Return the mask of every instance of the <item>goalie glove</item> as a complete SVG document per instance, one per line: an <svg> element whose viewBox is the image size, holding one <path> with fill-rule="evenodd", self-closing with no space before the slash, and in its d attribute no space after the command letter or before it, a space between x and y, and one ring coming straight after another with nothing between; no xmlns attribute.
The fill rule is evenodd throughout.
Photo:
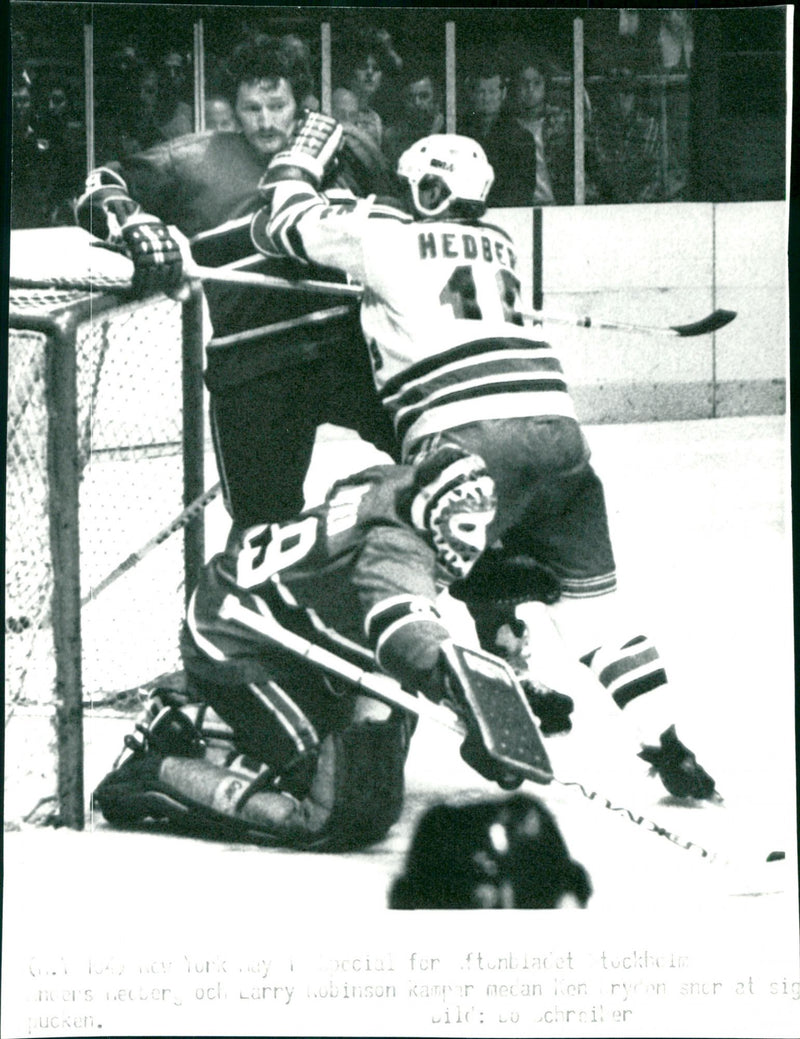
<svg viewBox="0 0 800 1039"><path fill-rule="evenodd" d="M340 145L343 131L341 124L331 117L317 112L307 112L289 148L275 155L259 185L259 189L266 200L271 200L271 188L273 184L285 179L301 179L319 188L329 165L332 161Z"/></svg>
<svg viewBox="0 0 800 1039"><path fill-rule="evenodd" d="M183 270L183 259L179 245L166 225L156 217L143 213L136 213L122 225L121 234L134 268L132 284L133 294L138 298L161 292L173 295L180 287Z"/></svg>
<svg viewBox="0 0 800 1039"><path fill-rule="evenodd" d="M486 778L496 782L505 789L515 789L525 777L547 785L552 779L552 771L548 756L542 743L537 723L527 699L510 667L502 660L488 653L460 646L449 640L442 644L440 663L444 693L442 699L449 700L466 727L466 736L461 746L461 755L464 761Z"/></svg>

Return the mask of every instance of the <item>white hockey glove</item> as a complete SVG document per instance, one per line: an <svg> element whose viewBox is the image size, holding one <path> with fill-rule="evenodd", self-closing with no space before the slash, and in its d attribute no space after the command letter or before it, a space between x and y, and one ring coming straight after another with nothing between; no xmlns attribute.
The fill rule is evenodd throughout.
<svg viewBox="0 0 800 1039"><path fill-rule="evenodd" d="M341 124L331 117L317 112L307 112L289 148L274 156L259 186L262 194L271 199L271 186L278 181L288 179L302 179L319 188L329 165L333 160L340 145L343 131Z"/></svg>
<svg viewBox="0 0 800 1039"><path fill-rule="evenodd" d="M156 217L143 213L136 213L122 225L121 234L134 267L132 286L134 295L139 298L160 292L174 294L181 285L183 269L183 259L180 247L167 226Z"/></svg>

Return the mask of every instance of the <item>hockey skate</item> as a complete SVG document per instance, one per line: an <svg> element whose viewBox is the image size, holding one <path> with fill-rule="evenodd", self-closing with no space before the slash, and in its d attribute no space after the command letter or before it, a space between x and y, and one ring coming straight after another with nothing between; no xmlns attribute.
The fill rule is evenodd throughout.
<svg viewBox="0 0 800 1039"><path fill-rule="evenodd" d="M644 746L637 755L651 766L649 774L658 777L671 795L680 798L690 798L718 803L723 800L716 790L714 780L698 763L695 755L681 741L677 736L675 726L673 725L660 734L660 746Z"/></svg>

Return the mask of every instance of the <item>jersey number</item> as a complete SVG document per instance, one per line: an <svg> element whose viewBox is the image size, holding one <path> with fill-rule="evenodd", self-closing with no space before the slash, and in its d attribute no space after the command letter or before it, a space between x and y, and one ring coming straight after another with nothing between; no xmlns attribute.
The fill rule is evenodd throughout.
<svg viewBox="0 0 800 1039"><path fill-rule="evenodd" d="M456 267L439 295L439 300L443 305L452 307L456 319L481 320L484 314L477 300L477 290L471 265L463 265ZM502 303L504 320L519 326L523 325L523 318L519 309L520 297L520 281L506 269L497 270L495 277L498 294Z"/></svg>
<svg viewBox="0 0 800 1039"><path fill-rule="evenodd" d="M250 589L262 584L273 575L297 563L309 553L317 540L317 519L313 515L298 521L285 524L261 525L250 529L243 535L243 544L238 556L236 580L240 587Z"/></svg>

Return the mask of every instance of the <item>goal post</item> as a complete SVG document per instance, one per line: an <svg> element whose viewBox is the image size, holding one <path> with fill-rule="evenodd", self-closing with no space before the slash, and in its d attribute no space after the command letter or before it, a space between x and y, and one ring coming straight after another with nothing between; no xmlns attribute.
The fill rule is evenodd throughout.
<svg viewBox="0 0 800 1039"><path fill-rule="evenodd" d="M43 275L40 287L16 288L13 244L9 314L6 486L6 632L5 811L7 827L27 817L39 804L48 804L43 820L77 829L85 825L84 754L84 711L108 701L112 694L179 667L178 637L184 605L205 558L203 510L184 526L183 539L172 538L100 596L81 607L81 591L91 588L130 552L203 493L205 453L203 382L203 301L200 283L191 283L188 298L181 303L159 296L132 302L125 293L49 287Z"/></svg>

